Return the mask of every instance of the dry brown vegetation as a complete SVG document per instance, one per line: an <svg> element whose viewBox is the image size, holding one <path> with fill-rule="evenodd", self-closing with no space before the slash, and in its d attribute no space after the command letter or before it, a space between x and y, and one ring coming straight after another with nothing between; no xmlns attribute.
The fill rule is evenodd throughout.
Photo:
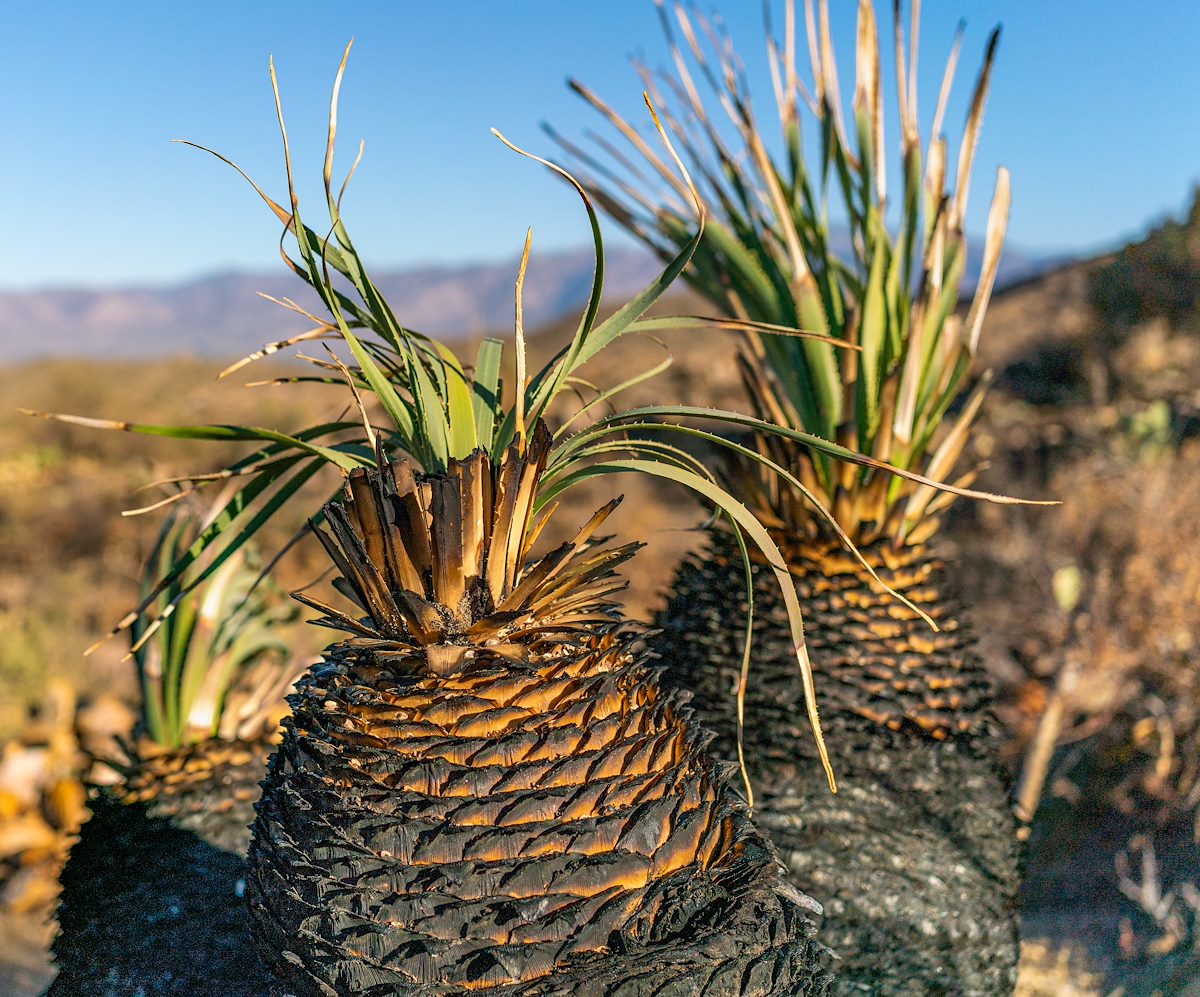
<svg viewBox="0 0 1200 997"><path fill-rule="evenodd" d="M185 470L206 469L231 451L200 444L190 447L166 440L83 430L18 415L17 406L166 422L197 418L218 422L251 421L283 426L296 422L303 407L324 406L315 391L266 388L253 392L214 380L219 365L192 360L154 364L99 363L57 361L0 370L0 501L0 676L5 692L0 701L0 737L14 733L53 675L69 679L85 696L97 689L117 689L129 695L133 671L119 662L128 647L114 640L85 660L82 652L134 603L141 565L154 538L154 525L146 519L121 517L121 511L162 497L163 491L135 492L143 484ZM320 562L307 563L303 550L284 565L285 584L297 585L311 580L303 571ZM299 518L273 533L268 543L281 543L299 524Z"/></svg>
<svg viewBox="0 0 1200 997"><path fill-rule="evenodd" d="M1011 291L997 302L990 343L1015 347L1008 356L995 358L1002 373L975 450L993 464L983 478L990 487L1060 498L1064 506L1052 513L959 505L953 526L966 597L1002 693L998 708L1008 729L1014 773L1025 773L1022 799L1040 804L1032 818L1022 932L1050 952L1071 949L1065 965L1096 974L1096 993L1192 993L1197 985L1200 842L1198 771L1200 767L1200 438L1200 337L1196 337L1200 276L1181 256L1194 251L1200 216L1194 208L1186 225L1168 224L1127 250ZM1124 310L1108 309L1115 298L1137 302ZM1175 261L1154 275L1151 269L1165 258Z"/></svg>
<svg viewBox="0 0 1200 997"><path fill-rule="evenodd" d="M1023 516L1003 529L988 509L956 524L968 592L981 596L974 618L1003 691L999 709L1009 731L1013 771L1026 767L1026 790L1041 803L1032 819L1023 929L1044 946L1072 946L1073 961L1107 973L1110 987L1128 975L1182 963L1195 973L1197 835L1200 681L1200 579L1194 545L1200 523L1195 497L1200 487L1200 448L1195 441L1150 451L1119 435L1101 451L1061 463L1044 489L1065 502L1054 523ZM1044 777L1026 764L1047 730L1052 748Z"/></svg>

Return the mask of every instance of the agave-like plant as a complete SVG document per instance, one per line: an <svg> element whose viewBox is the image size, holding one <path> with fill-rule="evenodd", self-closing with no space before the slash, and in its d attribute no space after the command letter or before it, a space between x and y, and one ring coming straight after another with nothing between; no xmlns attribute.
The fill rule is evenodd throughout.
<svg viewBox="0 0 1200 997"><path fill-rule="evenodd" d="M133 654L141 688L139 724L124 761L110 761L122 776L116 784L100 790L64 870L58 934L52 946L59 973L50 992L56 995L223 993L265 994L265 974L250 940L242 892L254 805L286 706L284 698L307 663L291 656L287 629L298 617L297 609L271 581L258 584L260 570L249 548L242 548L201 585L176 601L176 608L150 640L140 640L145 620L134 625ZM162 526L143 573L143 591L149 591L204 525L198 515L173 513ZM157 595L160 607L176 599L181 582Z"/></svg>
<svg viewBox="0 0 1200 997"><path fill-rule="evenodd" d="M748 676L726 608L743 586L737 544L725 531L714 530L707 552L683 565L661 622L668 681L697 691L700 712L721 734L717 748L730 758L743 749L759 798L758 813L800 881L828 901L826 931L843 959L841 981L887 992L1001 992L1013 986L1017 954L1014 906L1018 875L1008 784L995 759L988 679L947 591L945 571L930 544L955 493L795 443L785 434L757 433L753 449L770 461L728 460L723 470L725 488L771 528L802 596L817 673L827 698L823 718L835 742L844 797L832 802L813 781L795 720L800 698L775 585L758 586L759 651ZM968 246L964 227L973 162L999 35L988 40L954 163L941 131L960 49L958 38L948 60L928 140L920 134L916 88L919 3L913 2L908 44L898 1L893 20L901 177L888 187L879 29L871 0L858 3L854 96L850 117L844 115L827 3L805 2L803 16L811 73L807 84L797 62L798 10L788 0L781 41L768 22L766 51L781 134L770 138L753 105L741 63L719 25L681 6L660 6L672 67L658 75L637 66L712 213L683 279L723 313L752 322L740 362L748 395L760 416L938 481L972 482L977 469L958 469L989 379L975 370L976 351L1003 244L1010 198L1008 173L999 170L974 297L964 317L958 309ZM597 95L574 81L571 85L616 131L589 151L558 137L586 170L585 187L612 217L666 258L691 236L679 181L637 131ZM772 336L762 326L816 332L858 347L838 350L820 339ZM906 606L882 590L863 562L909 601ZM648 175L661 181L658 199L644 193ZM788 467L800 484L763 468Z"/></svg>
<svg viewBox="0 0 1200 997"><path fill-rule="evenodd" d="M181 601L217 571L321 470L332 465L344 474L378 465L379 455L408 457L427 473L442 473L477 449L494 458L533 425L548 418L550 408L564 392L595 387L579 377L580 368L622 336L717 326L858 351L858 346L822 333L754 321L694 317L644 317L705 243L707 217L687 171L660 125L648 92L646 104L700 219L661 274L613 314L598 320L604 276L603 242L597 216L585 188L560 166L500 141L562 177L581 195L598 259L589 298L574 335L536 374L528 377L519 296L529 249L528 239L518 280L514 402L505 404L503 340L483 339L472 364L463 363L448 345L402 325L369 277L341 220L340 203L362 156L362 148L336 196L332 186L333 151L344 56L331 101L324 184L331 225L324 237L302 222L273 65L271 70L287 168L290 208L280 205L225 156L187 141L237 170L284 225L284 238L294 237L299 260L280 249L285 265L309 285L329 314L322 319L289 298L276 302L312 322L310 330L266 346L225 369L222 376L300 343L325 340L344 343L353 360L307 358L320 373L277 378L273 383L319 383L350 391L362 417L339 419L288 432L260 427L219 424L180 426L150 424L20 409L25 414L88 427L181 439L259 442L263 446L218 471L172 479L189 487L138 512L152 511L215 483L236 482L192 542L106 638L136 627L135 650L165 625ZM808 713L831 785L834 779L821 740L800 609L773 541L755 517L695 458L659 437L680 436L720 447L802 488L788 468L705 427L710 425L762 434L840 461L902 479L912 486L1001 503L1015 500L932 479L916 471L893 465L801 428L773 423L758 415L687 405L654 405L614 411L579 429L576 422L608 408L619 394L662 371L662 363L600 390L557 428L534 509L540 512L568 487L609 473L638 472L677 482L718 507L741 546L752 543L777 575L808 697ZM364 398L373 399L390 424L373 427L362 410ZM817 513L843 536L829 509L817 500Z"/></svg>
<svg viewBox="0 0 1200 997"><path fill-rule="evenodd" d="M299 667L282 665L291 656L285 626L296 619L296 610L269 580L260 581L262 566L252 550L243 548L224 562L190 598L179 598L187 582L179 578L153 596L154 619L174 603L173 611L147 640L148 620L142 616L131 626L132 651L141 690L139 731L146 751L179 749L214 740L229 742L257 739L274 732L285 711L283 698ZM142 597L149 594L191 543L199 525L192 516L169 515L164 521L142 578Z"/></svg>
<svg viewBox="0 0 1200 997"><path fill-rule="evenodd" d="M539 160L576 188L587 212L598 258L593 288L575 335L540 370L527 377L518 275L513 400L502 387L503 343L487 338L469 366L446 345L403 327L371 281L344 226L332 182L337 103L345 59L333 87L324 174L329 226L325 237L303 224L280 110L289 195L286 208L256 188L298 248L286 263L316 292L328 319L286 302L314 322L311 331L259 352L258 357L306 339L337 339L349 353L320 361L315 379L349 391L361 417L284 433L250 426L167 427L73 419L89 424L171 436L260 442L257 452L194 484L240 478L232 498L122 625L128 626L203 555L212 559L146 627L139 640L150 640L191 585L217 569L320 468L331 464L346 473L346 488L313 522L356 609L345 611L305 597L323 613L322 623L348 633L302 681L258 809L250 885L260 950L286 986L302 994L378 992L446 994L487 986L496 994L635 994L668 987L683 993L820 993L827 985L804 896L783 880L770 849L706 753L680 696L662 692L639 642L611 600L622 585L612 574L635 547L605 548L594 535L616 503L605 504L572 541L532 561L533 544L565 489L613 473L645 473L692 488L728 517L736 544L774 566L820 755L833 779L819 733L796 594L778 551L764 527L669 435L687 434L770 464L770 458L721 439L707 424L778 433L847 460L879 463L801 430L774 427L761 418L694 407L651 406L610 414L577 427L646 373L602 390L552 432L549 410L587 361L625 334L690 324L642 317L682 270L703 238L700 224L654 281L602 322L603 247L598 220L582 187L558 166ZM386 421L368 419L369 402Z"/></svg>
<svg viewBox="0 0 1200 997"><path fill-rule="evenodd" d="M999 32L990 35L953 170L941 129L958 59L958 38L946 68L928 141L923 142L918 126L915 53L920 3L913 4L912 43L905 47L898 3L895 24L901 186L895 203L888 196L878 29L871 0L859 2L852 133L845 124L826 2L804 6L813 82L806 88L796 67L796 11L788 0L782 44L768 31L767 47L781 130L781 154L771 155L732 45L714 24L675 6L676 29L660 3L674 70L657 77L638 64L643 81L697 181L710 216L683 279L724 313L775 328L820 333L815 337L778 336L747 328L752 347L744 361L751 401L780 424L833 440L880 461L942 481L954 473L987 382L977 379L969 400L952 419L951 432L938 432L970 376L999 261L1010 203L1009 173L999 169L975 295L965 320L956 312L968 249L964 225L973 163ZM826 451L778 442L812 494L852 536L867 544L880 537L915 546L929 539L954 494L865 465L851 466ZM626 139L646 169L639 169L608 140L600 142L602 160L559 138L590 172L586 190L616 220L667 259L691 238L689 190L629 124L582 83L570 85ZM826 530L812 500L773 474L764 477L764 509ZM624 163L635 176L657 175L664 197L654 201L618 173ZM803 107L811 113L819 149L805 155ZM830 222L831 201L843 208L848 240ZM850 341L857 350L842 350L820 337ZM891 207L898 208L895 227L886 222Z"/></svg>

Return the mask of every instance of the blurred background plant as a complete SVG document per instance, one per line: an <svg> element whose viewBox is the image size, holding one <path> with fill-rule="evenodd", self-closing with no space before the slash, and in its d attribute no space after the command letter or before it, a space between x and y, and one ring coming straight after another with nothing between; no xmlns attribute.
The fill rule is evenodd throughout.
<svg viewBox="0 0 1200 997"><path fill-rule="evenodd" d="M272 577L264 577L265 568L255 548L241 547L209 576L194 598L183 598L190 575L177 578L151 599L150 619L176 606L163 625L151 634L145 617L135 620L129 635L140 688L139 734L157 750L180 748L212 738L251 740L273 731L286 711L283 697L299 669L281 667L280 660L292 657L290 625L299 617L298 606L288 601ZM163 521L143 574L140 595L145 600L157 583L192 545L220 509L231 490L227 487L204 518L177 507Z"/></svg>
<svg viewBox="0 0 1200 997"><path fill-rule="evenodd" d="M1000 713L1010 734L1009 749L1021 786L1030 851L1023 900L1023 935L1096 979L1096 993L1191 993L1198 975L1195 899L1200 858L1200 640L1200 421L1200 337L1194 308L1200 288L1194 205L1184 223L1168 222L1119 252L1067 267L1001 295L990 321L1014 338L989 357L1001 368L994 399L986 405L975 455L992 465L981 478L984 486L1034 487L1065 502L1056 523L1048 525L1022 511L1003 522L990 510L956 506L949 525L953 542L965 552L963 587L979 612L989 662L1003 689ZM1129 274L1168 257L1173 267L1134 281Z"/></svg>
<svg viewBox="0 0 1200 997"><path fill-rule="evenodd" d="M1002 166L997 172L977 279L965 317L956 313L966 265L968 196L1000 29L989 34L956 150L950 150L943 126L957 68L960 36L947 57L930 130L923 137L917 103L919 3L906 27L899 4L893 7L900 170L890 178L884 119L892 114L882 83L880 34L873 3L859 3L852 106L845 116L828 4L787 0L778 36L767 22L767 53L778 121L759 121L741 57L719 18L708 18L680 3L657 5L674 70L656 73L638 59L633 64L694 175L712 215L684 279L722 316L843 338L858 348L840 351L821 341L747 332L748 345L742 361L750 404L758 414L941 481L951 481L986 387L974 362L1003 247L1010 206L1010 175ZM586 85L571 79L569 86L606 120L612 134L596 135L585 149L547 128L586 173L584 183L607 214L666 260L689 238L686 191L635 128ZM852 468L772 440L763 449L787 464L858 545L882 536L898 545L922 543L936 532L938 510L954 498L864 467ZM808 500L781 501L775 493L796 491L767 482L761 507L796 531L805 523L814 534L822 524ZM796 39L807 38L811 83L799 77ZM965 390L971 399L948 417L946 412Z"/></svg>

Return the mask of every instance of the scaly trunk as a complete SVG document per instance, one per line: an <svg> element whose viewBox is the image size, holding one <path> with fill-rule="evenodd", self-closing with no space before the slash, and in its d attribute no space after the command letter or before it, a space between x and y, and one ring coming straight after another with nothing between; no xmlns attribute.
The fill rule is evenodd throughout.
<svg viewBox="0 0 1200 997"><path fill-rule="evenodd" d="M527 567L533 493L550 441L540 426L523 455L515 444L495 473L478 452L440 477L413 475L406 463L351 478L345 503L325 509L333 534L325 542L366 617L359 620L329 611L326 621L361 635L335 647L302 683L280 749L270 767L251 848L251 898L261 952L287 986L298 994L523 995L825 994L829 981L807 912L816 905L786 883L773 852L712 766L679 696L661 691L634 634L623 626L611 602L612 568L633 550L596 550L588 540L604 511L573 541Z"/></svg>
<svg viewBox="0 0 1200 997"><path fill-rule="evenodd" d="M123 784L100 792L63 871L58 935L52 946L59 973L47 994L57 997L126 997L130 994L263 997L273 991L251 940L243 895L250 821L271 746L266 741L228 741L213 739L191 747L139 758Z"/></svg>
<svg viewBox="0 0 1200 997"><path fill-rule="evenodd" d="M872 544L862 552L882 577L939 622L939 634L888 594L877 591L859 564L832 542L807 541L784 547L802 598L823 723L840 784L837 796L829 793L811 745L785 613L766 571L757 572L755 650L747 686L744 740L746 760L756 796L756 818L785 858L796 884L820 897L826 912L821 936L840 956L837 988L846 993L911 994L1003 994L1013 990L1018 952L1015 917L1018 862L1007 778L996 761L988 679L942 588L945 570L929 550ZM695 691L694 708L718 735L714 750L725 760L736 760L736 695L743 645L736 612L745 605L743 568L733 539L714 532L708 553L682 566L655 645L666 666L664 682Z"/></svg>

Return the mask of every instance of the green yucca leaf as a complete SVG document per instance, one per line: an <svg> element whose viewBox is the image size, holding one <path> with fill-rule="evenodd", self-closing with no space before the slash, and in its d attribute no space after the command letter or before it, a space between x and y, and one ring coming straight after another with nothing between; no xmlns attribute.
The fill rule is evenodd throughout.
<svg viewBox="0 0 1200 997"><path fill-rule="evenodd" d="M860 443L873 437L878 425L880 396L880 383L885 372L887 340L887 303L885 299L884 274L886 264L884 246L877 243L868 274L866 292L862 304L859 343L862 348L858 363L857 400Z"/></svg>
<svg viewBox="0 0 1200 997"><path fill-rule="evenodd" d="M205 584L189 587L177 582L153 596L161 606L174 601L177 608L156 631L140 622L132 628L134 658L142 691L141 727L143 734L162 747L177 748L215 735L220 727L227 693L244 671L267 656L275 656L280 674L294 674L297 669L289 665L286 636L280 629L296 618L294 606L271 584L259 585L255 561L243 551L210 574ZM174 513L163 523L143 574L143 594L150 595L201 526L194 513ZM186 587L190 593L180 598Z"/></svg>
<svg viewBox="0 0 1200 997"><path fill-rule="evenodd" d="M760 409L787 413L793 429L853 445L859 451L911 469L928 468L949 392L963 389L976 375L971 367L1007 225L1008 175L1001 169L988 223L982 272L965 335L951 342L942 332L954 313L966 260L963 224L974 156L999 35L989 35L953 169L949 168L941 129L957 63L961 32L949 54L929 139L922 141L916 113L916 36L906 40L899 2L894 4L901 181L888 193L879 28L872 0L858 0L853 103L844 120L827 0L805 0L811 82L802 84L792 40L777 41L767 25L767 58L774 86L782 153L770 154L766 131L755 115L740 61L720 24L679 1L671 9L686 44L679 42L664 3L659 9L674 71L661 74L660 111L700 184L701 196L713 216L684 276L691 286L728 315L820 332L861 346L860 354L839 354L822 342L777 343L766 331L747 330L765 371L757 386L775 396L755 400ZM684 245L690 229L677 184L663 174L663 163L612 108L581 83L569 86L611 124L618 138L597 137L598 155L581 150L551 130L550 134L584 166L584 185L610 215L664 258ZM828 503L845 478L834 475L828 455L804 453ZM882 528L882 523L860 521L866 507L851 496L838 506L852 532ZM831 206L848 224L850 251L840 255L829 232ZM665 188L656 200L630 181L640 175L659 176ZM806 154L801 136L809 124L817 137L816 153ZM785 25L795 25L794 0L786 0ZM889 488L897 501L911 490L896 482ZM870 486L870 475L857 475L854 488ZM643 79L652 78L645 66L635 65Z"/></svg>
<svg viewBox="0 0 1200 997"><path fill-rule="evenodd" d="M158 613L131 647L134 652L162 625L169 620L186 597L240 550L324 465L318 461L309 461L288 479L281 474L267 478L261 475L239 489L190 546L178 555L156 590L112 629L106 637L114 636L152 607ZM172 592L168 588L181 579L186 571L203 556L214 552L211 561L197 574ZM170 597L156 605L159 594L165 591ZM258 504L261 494L273 486L273 490ZM254 513L239 523L240 517L252 509Z"/></svg>
<svg viewBox="0 0 1200 997"><path fill-rule="evenodd" d="M503 353L503 341L493 338L485 338L480 344L474 367L474 375L471 384L473 415L479 446L489 452L494 452L495 416L501 405L501 391L500 376Z"/></svg>
<svg viewBox="0 0 1200 997"><path fill-rule="evenodd" d="M146 424L44 412L22 408L18 412L23 414L87 427L118 430L139 434L173 438L218 441L269 441L279 443L348 470L359 466L359 462L333 448L312 444L300 434L293 436L280 432L263 428L226 425L183 426Z"/></svg>
<svg viewBox="0 0 1200 997"><path fill-rule="evenodd" d="M764 455L715 433L688 426L657 422L649 423L623 421L598 428L587 443L575 450L575 459L568 467L595 457L619 453L654 453L669 454L677 465L687 471L695 471L708 480L716 481L710 470L697 458L676 447L648 438L605 440L606 436L616 430L625 433L674 433L699 439L714 447L724 449L769 469L802 494L812 503L817 514L825 518L832 530L880 588L908 607L934 630L938 629L935 622L920 608L883 581L875 570L861 554L830 512L822 506L813 492L787 469ZM552 480L561 473L561 466L547 470L546 479Z"/></svg>
<svg viewBox="0 0 1200 997"><path fill-rule="evenodd" d="M704 329L721 329L746 332L762 332L771 334L772 340L797 339L811 339L849 350L861 350L859 346L850 342L833 338L824 333L737 318L725 318L706 316L670 315L640 319L630 327L629 332L642 333Z"/></svg>
<svg viewBox="0 0 1200 997"><path fill-rule="evenodd" d="M462 460L483 443L477 436L477 428L475 422L475 409L471 384L457 358L448 348L438 343L436 348L445 365L445 385L450 433L450 454L452 458Z"/></svg>
<svg viewBox="0 0 1200 997"><path fill-rule="evenodd" d="M804 432L774 425L764 420L732 411L682 405L659 405L633 408L599 420L592 426L566 439L553 450L548 460L546 474L551 475L572 462L572 453L593 439L612 432L634 421L658 419L692 419L740 428L750 429L788 439L819 452L846 462L886 472L900 479L958 496L1000 504L1047 506L1058 505L1058 501L1021 499L959 486L932 479L916 471L890 465L850 449ZM683 428L667 422L646 422L641 425L669 431Z"/></svg>
<svg viewBox="0 0 1200 997"><path fill-rule="evenodd" d="M730 518L739 531L749 536L764 555L771 570L779 584L788 612L793 643L802 679L810 724L816 736L820 755L831 790L836 791L836 781L820 731L811 664L804 638L802 615L792 579L786 563L766 529L743 505L718 485L693 471L685 470L668 461L628 457L576 467L551 482L539 496L539 502L547 502L574 485L595 477L621 473L638 473L674 482L697 493L701 498Z"/></svg>
<svg viewBox="0 0 1200 997"><path fill-rule="evenodd" d="M450 428L443 398L438 392L422 362L410 354L406 354L405 359L412 388L414 423L413 436L407 448L432 474L444 471L448 464L450 456Z"/></svg>
<svg viewBox="0 0 1200 997"><path fill-rule="evenodd" d="M743 634L743 649L740 663L738 684L735 697L736 709L736 746L739 769L747 796L747 802L750 807L754 806L753 786L749 778L744 749L745 705L753 645L753 637L755 617L755 603L753 562L742 532L734 527L732 531L736 538L743 565L743 583L747 601L747 608Z"/></svg>
<svg viewBox="0 0 1200 997"><path fill-rule="evenodd" d="M578 420L588 415L595 409L611 402L617 395L659 375L671 367L673 363L673 357L669 354L659 363L639 372L627 380L607 389L596 388L596 396L578 409L578 411L563 422L559 430L560 434L568 429Z"/></svg>
<svg viewBox="0 0 1200 997"><path fill-rule="evenodd" d="M370 353L349 329L341 318L340 312L335 312L343 340L351 351L365 381L400 434L408 438L416 437L416 427L420 420L420 412L410 411L410 405L401 398L391 378L384 374Z"/></svg>

